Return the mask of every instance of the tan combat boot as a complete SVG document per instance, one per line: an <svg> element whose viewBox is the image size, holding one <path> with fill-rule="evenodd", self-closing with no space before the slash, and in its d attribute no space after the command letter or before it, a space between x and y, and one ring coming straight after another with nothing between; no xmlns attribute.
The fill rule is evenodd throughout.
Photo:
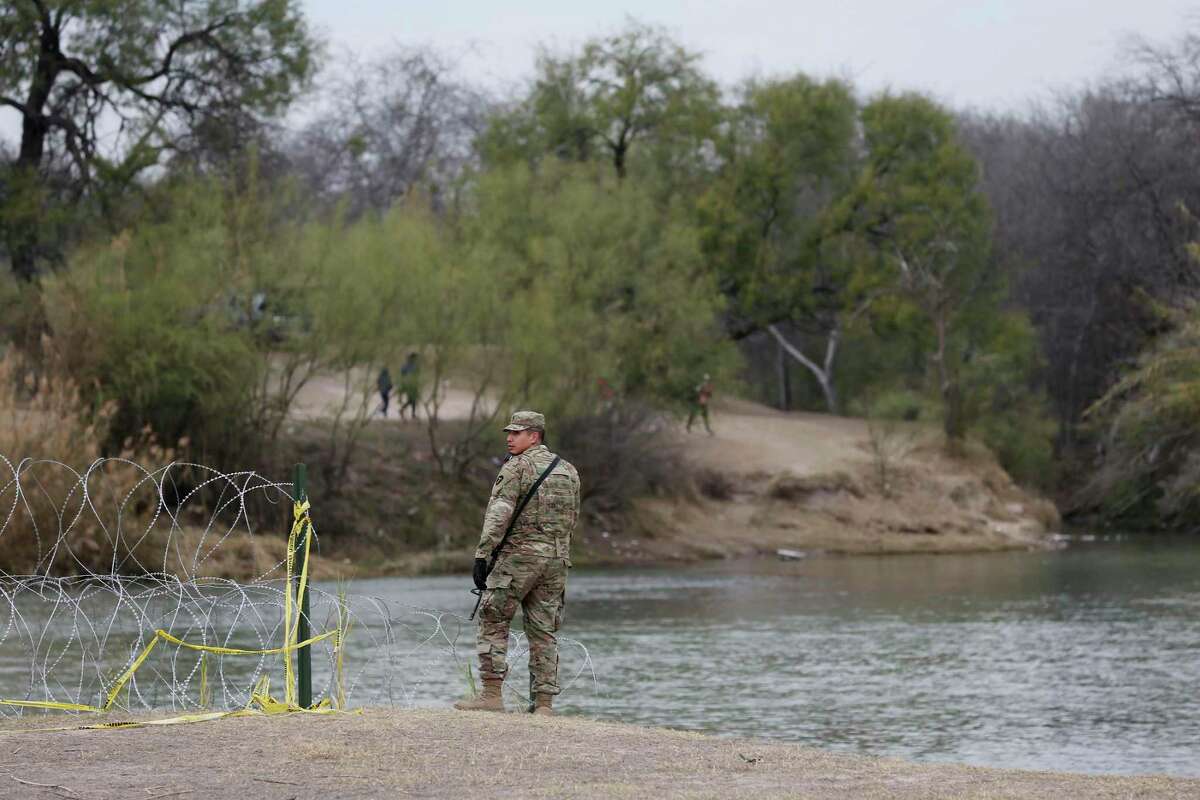
<svg viewBox="0 0 1200 800"><path fill-rule="evenodd" d="M534 696L534 702L532 710L532 714L543 716L553 716L554 714L552 707L553 695L546 693L536 693Z"/></svg>
<svg viewBox="0 0 1200 800"><path fill-rule="evenodd" d="M502 698L501 688L503 683L501 679L486 678L482 680L483 688L481 694L472 700L463 700L455 703L453 707L457 710L490 711L499 712L505 711Z"/></svg>

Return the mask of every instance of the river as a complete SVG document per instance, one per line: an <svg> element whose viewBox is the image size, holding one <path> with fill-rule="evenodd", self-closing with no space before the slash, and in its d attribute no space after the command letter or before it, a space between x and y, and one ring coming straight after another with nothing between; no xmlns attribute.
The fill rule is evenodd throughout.
<svg viewBox="0 0 1200 800"><path fill-rule="evenodd" d="M564 713L737 736L776 738L824 748L908 759L1062 771L1200 775L1200 545L1194 542L1126 539L1080 543L1060 552L964 555L821 558L800 562L753 561L682 568L573 572L563 633L587 646L596 678L574 681L557 704ZM469 608L465 577L361 581L351 589L421 606ZM421 705L446 702L442 681L426 680L411 699ZM563 673L579 668L579 652L564 651ZM444 685L452 698L462 687L461 675ZM512 672L523 683L524 664Z"/></svg>
<svg viewBox="0 0 1200 800"><path fill-rule="evenodd" d="M1200 774L1200 541L1118 538L1076 543L1062 551L948 556L828 557L792 562L761 560L659 568L573 571L569 581L561 671L566 687L556 706L562 713L733 736L774 738L834 750L916 760L1080 772ZM119 603L103 593L67 604L47 602L48 593L22 592L0 636L0 696L96 703L157 627L187 639L256 649L279 644L278 598L231 593L219 613L207 613L207 630L195 627L204 599L182 608L172 594L154 595L133 615L133 591ZM468 576L358 580L345 584L358 618L344 649L350 705L446 706L463 694L474 648ZM145 707L194 706L201 680L197 653L162 645L138 672L133 699ZM229 657L210 663L207 679L215 706L237 707L262 670L281 674L278 657ZM316 630L331 627L333 584L313 602ZM317 694L328 690L331 672L326 641L313 671ZM509 686L524 689L527 671L517 645ZM29 689L31 657L38 677L40 688Z"/></svg>

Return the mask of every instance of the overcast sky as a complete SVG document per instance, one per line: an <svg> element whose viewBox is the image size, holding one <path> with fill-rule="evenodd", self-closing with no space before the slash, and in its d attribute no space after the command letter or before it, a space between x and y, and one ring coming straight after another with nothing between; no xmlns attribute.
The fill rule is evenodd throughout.
<svg viewBox="0 0 1200 800"><path fill-rule="evenodd" d="M334 46L372 52L394 43L427 44L457 56L464 76L503 87L529 75L537 44L566 48L594 35L618 29L627 15L662 25L687 46L704 54L707 70L728 85L752 74L805 73L848 76L868 92L887 87L924 90L959 107L1014 109L1054 88L1077 86L1113 67L1122 42L1131 33L1162 41L1175 36L1200 7L1198 0L750 0L707 2L700 0L641 0L636 4L584 3L567 0L454 0L416 2L401 0L303 0L313 23Z"/></svg>
<svg viewBox="0 0 1200 800"><path fill-rule="evenodd" d="M772 0L641 0L636 6L565 0L302 0L312 23L335 53L348 49L367 55L387 50L393 44L429 45L455 59L462 76L497 90L515 86L530 75L538 45L567 49L593 36L619 29L628 16L663 26L688 47L702 53L707 71L729 86L748 76L801 72L848 77L868 93L884 88L923 90L958 108L1018 110L1055 89L1077 87L1117 67L1121 44L1134 34L1156 41L1170 41L1189 25L1200 32L1200 0ZM0 138L16 141L20 128L16 113L0 113Z"/></svg>

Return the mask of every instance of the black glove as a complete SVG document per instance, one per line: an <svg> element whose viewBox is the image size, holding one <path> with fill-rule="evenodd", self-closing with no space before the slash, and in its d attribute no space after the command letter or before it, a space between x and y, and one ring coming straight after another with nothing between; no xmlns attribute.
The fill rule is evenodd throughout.
<svg viewBox="0 0 1200 800"><path fill-rule="evenodd" d="M482 590L486 589L486 581L488 570L486 559L480 558L474 559L473 576L474 583L477 589Z"/></svg>

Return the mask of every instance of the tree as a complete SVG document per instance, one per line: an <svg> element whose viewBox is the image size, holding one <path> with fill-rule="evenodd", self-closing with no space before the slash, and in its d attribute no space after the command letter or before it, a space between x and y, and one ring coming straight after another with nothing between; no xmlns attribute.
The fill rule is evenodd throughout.
<svg viewBox="0 0 1200 800"><path fill-rule="evenodd" d="M560 165L535 173L523 166L493 172L481 182L477 200L479 212L469 220L464 238L471 243L471 257L502 291L498 299L512 314L511 320L493 335L508 359L504 375L511 398L561 418L593 413L598 402L597 380L602 377L622 398L646 401L655 406L683 405L701 374L726 374L733 355L717 324L722 298L705 266L693 221L684 208L659 208L649 188L631 177L621 181L594 166Z"/></svg>
<svg viewBox="0 0 1200 800"><path fill-rule="evenodd" d="M984 344L971 328L984 318L999 311L1000 299L994 273L988 269L989 217L979 186L979 171L973 159L957 139L951 115L922 95L884 95L870 102L861 112L867 158L858 186L845 200L845 227L871 243L897 294L916 308L932 330L931 360L943 406L945 435L953 442L964 438L969 424L961 369Z"/></svg>
<svg viewBox="0 0 1200 800"><path fill-rule="evenodd" d="M1160 300L1195 291L1197 274L1185 248L1195 225L1179 207L1200 208L1200 151L1194 146L1197 126L1171 104L1149 99L1139 83L1112 82L1060 100L1027 119L969 117L959 123L964 137L982 168L982 184L994 217L993 259L1012 287L1015 302L1028 311L1038 331L1040 345L1048 364L1047 387L1059 424L1058 447L1069 450L1078 444L1082 413L1102 394L1162 323L1137 297L1143 291Z"/></svg>
<svg viewBox="0 0 1200 800"><path fill-rule="evenodd" d="M0 7L0 106L16 111L21 121L20 146L8 178L10 208L51 202L42 190L47 164L59 157L71 178L70 191L78 198L98 176L127 180L154 163L188 131L202 124L219 124L245 116L278 114L293 99L312 71L314 46L296 0L117 0L15 0ZM39 243L37 227L4 224L14 272L25 281L36 275Z"/></svg>
<svg viewBox="0 0 1200 800"><path fill-rule="evenodd" d="M784 354L802 364L819 383L829 412L839 409L832 373L843 328L869 305L870 293L854 276L860 261L848 256L846 245L829 226L829 210L851 184L856 163L857 105L850 87L838 80L819 82L800 75L787 79L748 84L720 142L721 174L701 200L700 213L706 232L706 246L726 295L731 299L730 333L739 338L764 329L775 339ZM824 339L823 358L810 357L790 334L792 329Z"/></svg>
<svg viewBox="0 0 1200 800"><path fill-rule="evenodd" d="M637 147L656 150L649 162L672 162L680 152L694 154L702 141L711 136L718 121L719 88L698 69L699 55L684 48L659 28L631 22L620 32L588 41L579 53L558 56L544 51L538 59L537 74L531 94L509 113L497 115L482 143L484 153L493 163L517 160L537 161L547 153L575 161L608 160L619 178L626 178Z"/></svg>
<svg viewBox="0 0 1200 800"><path fill-rule="evenodd" d="M482 128L488 101L479 93L456 78L447 60L427 49L396 49L381 57L364 63L351 55L330 68L315 118L304 127L290 151L292 162L317 194L344 200L352 217L366 210L384 211L401 200L417 185L427 184L438 200L474 159L473 145Z"/></svg>

